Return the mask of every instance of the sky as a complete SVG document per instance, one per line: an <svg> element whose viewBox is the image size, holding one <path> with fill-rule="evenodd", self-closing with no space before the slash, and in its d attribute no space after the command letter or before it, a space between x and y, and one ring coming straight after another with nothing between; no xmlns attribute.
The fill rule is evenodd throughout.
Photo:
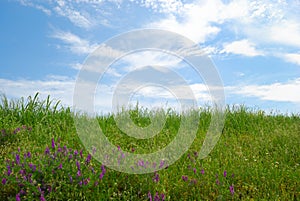
<svg viewBox="0 0 300 201"><path fill-rule="evenodd" d="M39 92L42 99L49 95L55 100L60 100L64 106L74 106L74 91L78 77L88 59L100 46L113 38L135 30L155 29L169 31L183 36L194 42L208 56L222 81L225 98L225 103L231 105L244 105L251 108L272 112L287 114L300 112L300 1L268 0L198 0L183 1L175 0L145 0L141 1L107 0L0 0L0 70L0 92L12 99L31 96ZM160 51L144 50L129 53L115 61L108 69L98 83L93 95L95 111L110 112L115 99L116 91L128 90L117 85L134 73L139 77L134 84L135 88L130 98L132 105L136 100L146 107L158 106L165 107L177 107L180 103L170 88L165 88L161 85L157 86L143 85L142 80L164 74L155 74L154 69L158 69L156 73L174 71L186 81L186 85L190 87L199 106L203 104L209 104L213 100L204 78L198 75L193 68L175 55ZM120 56L116 49L106 52L115 57ZM142 69L144 73L137 73ZM148 66L157 66L152 69ZM142 41L140 45L146 45Z"/></svg>

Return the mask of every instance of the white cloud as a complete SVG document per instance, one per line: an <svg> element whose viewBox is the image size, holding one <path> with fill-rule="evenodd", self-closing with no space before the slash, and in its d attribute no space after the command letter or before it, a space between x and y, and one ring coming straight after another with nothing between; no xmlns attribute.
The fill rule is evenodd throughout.
<svg viewBox="0 0 300 201"><path fill-rule="evenodd" d="M24 80L26 79L18 80L0 79L0 89L1 93L3 93L8 97L15 98L28 97L29 95L33 95L39 92L42 98L46 98L50 94L52 99L59 100L65 105L69 106L72 105L72 101L74 85L74 80L70 78L61 76L50 76L45 80Z"/></svg>
<svg viewBox="0 0 300 201"><path fill-rule="evenodd" d="M76 35L70 32L59 31L55 31L55 33L51 36L54 38L56 38L60 40L64 43L66 44L67 49L69 49L72 53L81 54L88 54L95 50L97 46L97 44L92 44L87 40L83 39Z"/></svg>
<svg viewBox="0 0 300 201"><path fill-rule="evenodd" d="M83 13L73 8L68 5L63 1L57 1L58 5L59 6L54 7L54 11L58 12L56 13L67 18L75 25L79 27L85 28L89 28L93 26L92 20L90 18L87 13L83 14Z"/></svg>
<svg viewBox="0 0 300 201"><path fill-rule="evenodd" d="M35 4L27 0L20 0L18 1L22 4L20 5L32 7L36 9L41 11L50 16L52 13L52 11L51 10L44 7L45 6Z"/></svg>
<svg viewBox="0 0 300 201"><path fill-rule="evenodd" d="M285 60L289 62L294 63L300 66L300 53L287 53L289 54L284 54L283 56Z"/></svg>
<svg viewBox="0 0 300 201"><path fill-rule="evenodd" d="M225 43L223 46L224 49L219 53L229 53L242 55L250 57L259 56L264 54L260 51L256 50L255 45L255 44L251 42L246 39L242 40L236 41L229 43Z"/></svg>
<svg viewBox="0 0 300 201"><path fill-rule="evenodd" d="M273 101L283 102L300 103L300 78L293 80L286 83L275 83L267 85L256 85L240 86L226 87L226 91L227 90L232 94L237 94L242 95L248 97L256 97L262 100Z"/></svg>

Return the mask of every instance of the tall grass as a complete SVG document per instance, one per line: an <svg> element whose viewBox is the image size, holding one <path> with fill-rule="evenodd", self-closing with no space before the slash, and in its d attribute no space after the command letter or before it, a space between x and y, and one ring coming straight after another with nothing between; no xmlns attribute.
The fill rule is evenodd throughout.
<svg viewBox="0 0 300 201"><path fill-rule="evenodd" d="M137 175L122 173L105 167L94 159L82 144L77 134L73 119L74 115L70 108L61 107L59 102L53 102L49 97L45 100L40 100L38 95L24 99L9 101L5 96L1 96L0 111L0 161L1 181L0 200L144 200L270 200L298 200L300 195L299 181L300 175L300 115L268 115L257 109L247 108L243 106L227 108L225 124L221 137L213 151L204 160L196 160L211 120L211 112L209 108L198 109L199 125L196 138L187 152L175 163L155 173ZM105 135L114 145L119 146L116 152L151 153L166 146L175 138L181 123L182 116L169 109L166 113L166 122L158 135L149 139L138 139L128 136L117 127L114 115L98 116L97 121ZM137 126L145 127L150 124L149 111L136 107L129 111L130 117Z"/></svg>

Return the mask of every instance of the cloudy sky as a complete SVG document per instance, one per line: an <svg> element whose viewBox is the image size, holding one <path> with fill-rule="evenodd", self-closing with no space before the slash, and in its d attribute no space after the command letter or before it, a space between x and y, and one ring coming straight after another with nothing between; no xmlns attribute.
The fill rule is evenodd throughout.
<svg viewBox="0 0 300 201"><path fill-rule="evenodd" d="M26 97L40 91L42 98L48 95L66 105L72 106L75 83L88 55L94 52L102 44L114 37L133 30L151 28L167 30L183 35L198 45L212 61L222 80L227 104L243 104L253 108L258 108L268 111L274 111L300 113L300 1L270 0L201 0L197 1L161 0L126 1L120 0L0 0L0 70L0 92L11 98ZM177 57L162 52L148 51L141 51L133 53L121 58L111 66L98 84L94 96L96 105L104 111L110 111L114 92L119 81L125 78L127 74L137 68L144 66L165 66L183 77L193 92L199 105L211 101L205 81L200 79L198 75ZM147 105L160 105L171 104L175 99L173 93L160 86L153 86L141 85L131 97L131 101L139 100ZM116 51L110 49L109 53L117 57Z"/></svg>

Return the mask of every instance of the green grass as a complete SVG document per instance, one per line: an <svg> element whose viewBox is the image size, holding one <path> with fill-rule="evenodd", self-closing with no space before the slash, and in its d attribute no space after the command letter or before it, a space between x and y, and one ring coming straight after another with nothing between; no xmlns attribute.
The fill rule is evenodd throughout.
<svg viewBox="0 0 300 201"><path fill-rule="evenodd" d="M26 99L9 101L3 95L0 105L0 165L1 177L0 200L15 200L19 196L21 200L40 200L42 196L47 200L149 200L149 192L153 199L156 193L160 196L164 194L166 200L295 200L300 199L300 115L266 115L264 112L243 107L228 107L226 113L225 126L219 141L208 157L198 161L196 157L201 147L210 122L211 112L209 108L199 109L200 120L196 138L187 152L177 161L172 165L155 173L138 175L122 173L103 166L93 158L87 162L88 154L77 135L72 112L69 108L63 108L57 103L52 102L49 97L45 100L40 100L37 95ZM160 133L154 137L146 140L133 138L124 134L117 126L112 115L98 116L97 120L107 138L115 145L120 147L120 152L125 151L136 153L150 153L164 147L174 139L179 129L182 117L170 109L167 113L166 123ZM149 115L155 115L145 109L136 107L129 111L134 124L144 127L150 124ZM80 164L80 176L77 176L78 168L76 161ZM234 195L230 191L230 186L234 186ZM48 146L50 154L44 154ZM187 181L183 181L183 176L187 176ZM31 167L36 164L36 171ZM18 164L17 155L21 157ZM55 147L51 147L54 139ZM68 159L71 153L73 158ZM83 156L79 154L82 149ZM30 157L24 155L30 153ZM11 172L8 176L8 168ZM78 154L74 154L75 149Z"/></svg>

